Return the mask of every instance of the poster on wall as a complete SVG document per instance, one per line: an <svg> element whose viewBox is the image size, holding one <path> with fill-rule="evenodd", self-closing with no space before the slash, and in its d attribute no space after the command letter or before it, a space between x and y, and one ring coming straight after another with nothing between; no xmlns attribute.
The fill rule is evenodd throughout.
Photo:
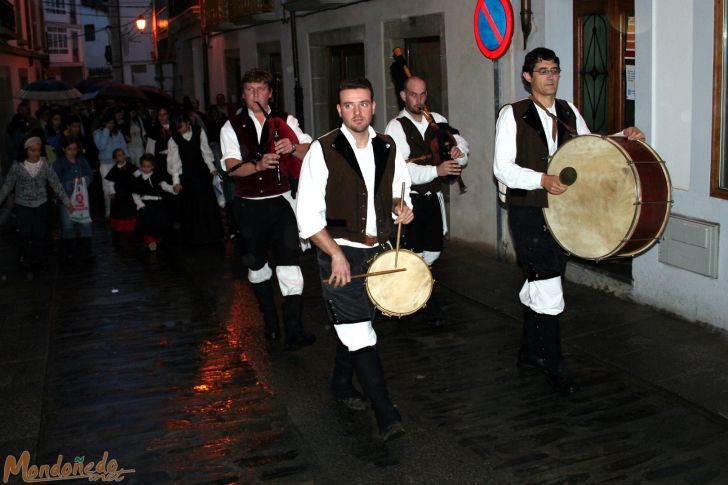
<svg viewBox="0 0 728 485"><path fill-rule="evenodd" d="M479 49L484 56L494 60L500 58L507 50L510 45L513 34L513 12L511 4L509 0L477 0L474 15L474 36Z"/></svg>

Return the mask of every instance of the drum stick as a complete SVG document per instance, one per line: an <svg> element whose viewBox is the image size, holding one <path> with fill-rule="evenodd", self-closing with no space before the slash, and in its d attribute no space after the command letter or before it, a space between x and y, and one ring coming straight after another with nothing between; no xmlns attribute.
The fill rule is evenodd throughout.
<svg viewBox="0 0 728 485"><path fill-rule="evenodd" d="M402 224L401 221L398 225L396 244L395 258L394 267L397 268L398 256L399 250ZM400 200L399 209L401 214L402 209L403 205L405 190L405 182L402 182L401 196Z"/></svg>
<svg viewBox="0 0 728 485"><path fill-rule="evenodd" d="M370 273L365 273L353 275L350 277L351 279L368 277L372 276L376 276L394 273L406 271L408 268L398 268L400 269L395 269L379 271ZM323 279L322 282L325 283L329 281L329 279Z"/></svg>

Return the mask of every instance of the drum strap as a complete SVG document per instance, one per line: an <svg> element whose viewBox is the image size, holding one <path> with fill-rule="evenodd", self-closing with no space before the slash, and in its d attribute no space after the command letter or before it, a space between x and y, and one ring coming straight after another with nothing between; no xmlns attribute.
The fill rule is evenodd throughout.
<svg viewBox="0 0 728 485"><path fill-rule="evenodd" d="M573 136L578 135L577 131L570 126L548 110L543 104L538 101L532 96L530 96L531 101L537 106L543 110L552 120L552 139L555 140L557 132L557 123L561 123L569 133Z"/></svg>

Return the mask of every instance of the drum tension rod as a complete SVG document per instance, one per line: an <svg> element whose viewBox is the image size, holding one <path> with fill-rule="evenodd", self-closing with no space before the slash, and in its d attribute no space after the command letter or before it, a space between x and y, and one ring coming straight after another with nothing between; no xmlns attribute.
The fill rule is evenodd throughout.
<svg viewBox="0 0 728 485"><path fill-rule="evenodd" d="M636 206L646 204L674 204L674 200L668 200L666 201L637 201L632 204Z"/></svg>
<svg viewBox="0 0 728 485"><path fill-rule="evenodd" d="M622 242L626 242L643 241L659 240L663 239L660 237L653 237L651 238L638 238L622 239Z"/></svg>

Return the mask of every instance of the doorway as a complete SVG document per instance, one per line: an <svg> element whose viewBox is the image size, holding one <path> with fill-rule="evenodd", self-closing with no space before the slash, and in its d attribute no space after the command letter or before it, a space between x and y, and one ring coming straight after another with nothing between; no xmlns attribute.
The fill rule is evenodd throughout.
<svg viewBox="0 0 728 485"><path fill-rule="evenodd" d="M229 102L236 106L239 106L240 100L240 96L242 91L241 86L241 73L240 54L238 49L225 49L225 76L226 96Z"/></svg>
<svg viewBox="0 0 728 485"><path fill-rule="evenodd" d="M635 90L635 29L634 0L573 0L574 42L574 96L575 102L592 132L606 135L618 132L625 127L634 125ZM632 258L617 258L598 263L582 260L578 261L620 281L632 283Z"/></svg>
<svg viewBox="0 0 728 485"><path fill-rule="evenodd" d="M329 126L334 127L339 126L341 123L336 107L339 101L338 94L339 86L342 80L360 77L365 77L365 55L363 42L345 45L331 46L328 48L329 52L329 69L328 67L329 77L328 89L329 95Z"/></svg>
<svg viewBox="0 0 728 485"><path fill-rule="evenodd" d="M439 36L428 36L430 37L411 38L405 39L405 53L408 64L413 75L421 78L427 82L427 104L430 110L439 113L443 113L443 102L442 61L440 53L441 46Z"/></svg>

